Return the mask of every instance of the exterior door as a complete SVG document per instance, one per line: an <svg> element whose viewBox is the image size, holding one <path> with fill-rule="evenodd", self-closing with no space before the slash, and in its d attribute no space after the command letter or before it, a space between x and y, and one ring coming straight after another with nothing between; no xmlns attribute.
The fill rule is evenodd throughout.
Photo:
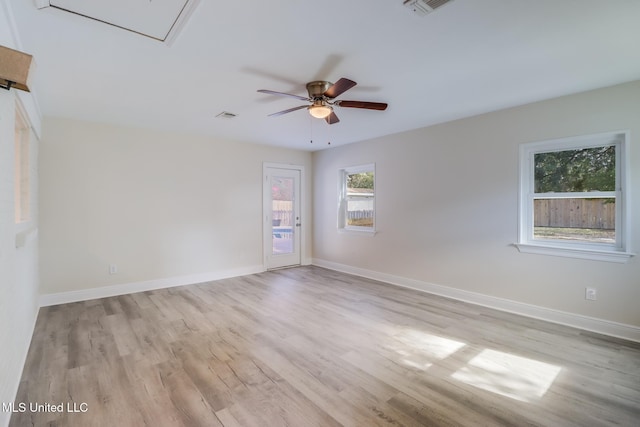
<svg viewBox="0 0 640 427"><path fill-rule="evenodd" d="M264 166L264 173L264 243L265 263L266 269L273 269L301 264L301 211L300 194L301 170L297 167L290 167L284 166L280 167Z"/></svg>

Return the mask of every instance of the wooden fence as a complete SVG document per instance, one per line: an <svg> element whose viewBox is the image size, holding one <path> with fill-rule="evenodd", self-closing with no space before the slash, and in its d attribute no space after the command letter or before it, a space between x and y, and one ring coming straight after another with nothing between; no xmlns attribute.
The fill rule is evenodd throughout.
<svg viewBox="0 0 640 427"><path fill-rule="evenodd" d="M274 226L293 226L293 222L292 213L293 205L291 201L273 200L272 203L272 220Z"/></svg>
<svg viewBox="0 0 640 427"><path fill-rule="evenodd" d="M288 210L273 210L272 213L273 226L292 226L293 224L292 212ZM348 220L372 219L374 215L373 210L357 210L355 211L348 211L347 216Z"/></svg>
<svg viewBox="0 0 640 427"><path fill-rule="evenodd" d="M578 228L601 229L611 230L615 229L615 204L612 199L538 199L534 201L534 226L539 227Z"/></svg>
<svg viewBox="0 0 640 427"><path fill-rule="evenodd" d="M539 199L534 201L534 227L583 228L611 230L615 229L615 203L611 203L611 199ZM274 201L273 219L276 226L292 226L294 222L291 213L291 202ZM347 212L347 220L358 220L368 218L373 218L374 210L353 210Z"/></svg>
<svg viewBox="0 0 640 427"><path fill-rule="evenodd" d="M374 215L374 211L372 210L355 210L351 211L347 211L347 217L349 220L362 219L367 219L371 218L372 219Z"/></svg>

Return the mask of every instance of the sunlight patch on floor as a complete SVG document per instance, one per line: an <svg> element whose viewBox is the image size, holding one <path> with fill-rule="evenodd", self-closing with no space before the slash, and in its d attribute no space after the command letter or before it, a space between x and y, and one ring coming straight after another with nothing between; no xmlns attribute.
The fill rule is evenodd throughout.
<svg viewBox="0 0 640 427"><path fill-rule="evenodd" d="M451 376L455 379L476 387L514 399L525 402L531 402L541 398L547 391L561 370L562 367L527 358L489 349L486 349L469 361L467 365L456 372Z"/></svg>
<svg viewBox="0 0 640 427"><path fill-rule="evenodd" d="M391 348L403 357L402 363L408 366L421 370L427 370L435 361L443 359L456 352L466 345L465 343L442 337L430 334L414 329L405 329L394 335L399 344Z"/></svg>

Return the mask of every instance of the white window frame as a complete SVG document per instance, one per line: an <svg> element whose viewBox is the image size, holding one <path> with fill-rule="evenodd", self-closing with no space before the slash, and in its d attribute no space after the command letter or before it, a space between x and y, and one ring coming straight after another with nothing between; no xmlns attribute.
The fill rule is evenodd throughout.
<svg viewBox="0 0 640 427"><path fill-rule="evenodd" d="M338 201L338 230L342 232L350 232L368 234L373 236L376 232L376 191L377 191L375 163L348 167L340 169L338 182L339 186L338 192L339 196ZM374 183L373 194L373 227L349 225L347 219L347 203L349 199L347 192L347 176L353 174L366 172L373 172Z"/></svg>
<svg viewBox="0 0 640 427"><path fill-rule="evenodd" d="M628 160L627 149L629 142L629 131L618 131L599 134L520 144L519 234L516 246L520 252L533 253L612 262L625 262L635 254L628 252L629 234L629 226L628 175ZM583 198L588 196L615 198L616 202L615 225L615 244L580 242L571 242L548 239L534 239L534 200L538 198ZM599 192L541 193L536 194L534 188L534 155L540 153L606 146L616 145L616 191Z"/></svg>

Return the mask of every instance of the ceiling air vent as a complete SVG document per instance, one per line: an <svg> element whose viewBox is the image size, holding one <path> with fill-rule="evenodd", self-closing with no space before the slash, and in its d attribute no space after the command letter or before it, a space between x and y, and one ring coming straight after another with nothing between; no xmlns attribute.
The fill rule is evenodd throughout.
<svg viewBox="0 0 640 427"><path fill-rule="evenodd" d="M403 4L406 7L412 10L416 14L420 16L424 16L432 12L436 9L454 0L405 0Z"/></svg>

